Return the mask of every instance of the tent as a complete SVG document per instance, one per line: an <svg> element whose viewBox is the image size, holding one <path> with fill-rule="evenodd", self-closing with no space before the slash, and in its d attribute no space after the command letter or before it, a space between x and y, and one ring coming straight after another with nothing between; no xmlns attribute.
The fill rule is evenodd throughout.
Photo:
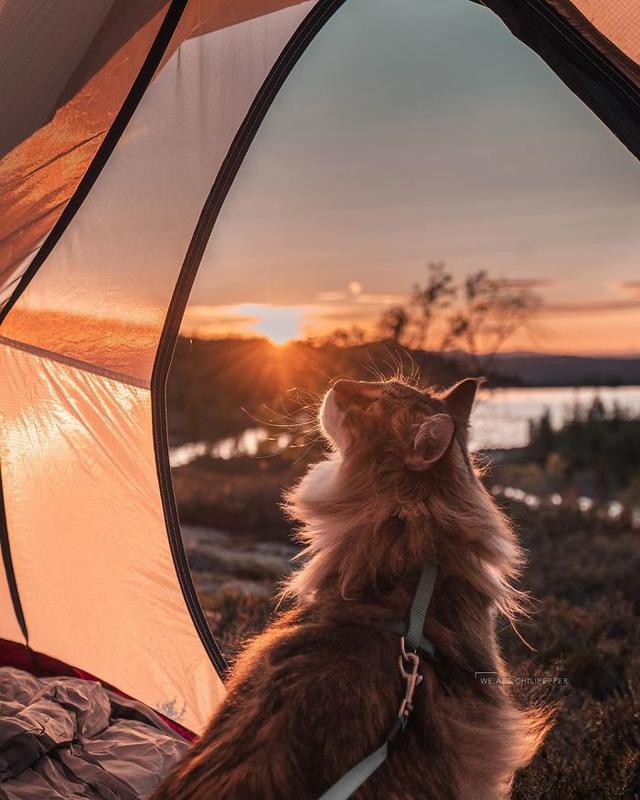
<svg viewBox="0 0 640 800"><path fill-rule="evenodd" d="M199 732L222 695L225 664L196 597L183 549L169 468L165 392L168 370L189 292L222 203L268 107L305 49L345 0L92 0L6 0L0 4L0 516L0 660L46 658L93 676L159 711L192 732ZM640 5L634 0L484 0L518 38L534 49L635 155L640 156Z"/></svg>

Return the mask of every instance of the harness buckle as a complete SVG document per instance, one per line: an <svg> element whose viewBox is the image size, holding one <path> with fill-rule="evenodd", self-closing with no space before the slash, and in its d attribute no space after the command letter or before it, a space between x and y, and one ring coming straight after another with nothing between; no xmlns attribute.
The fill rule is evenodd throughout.
<svg viewBox="0 0 640 800"><path fill-rule="evenodd" d="M406 652L405 639L403 635L400 646L401 653L398 659L400 672L402 677L406 682L405 693L398 711L398 716L402 721L404 727L413 708L413 699L416 687L422 682L423 676L417 672L420 664L420 658L416 652Z"/></svg>

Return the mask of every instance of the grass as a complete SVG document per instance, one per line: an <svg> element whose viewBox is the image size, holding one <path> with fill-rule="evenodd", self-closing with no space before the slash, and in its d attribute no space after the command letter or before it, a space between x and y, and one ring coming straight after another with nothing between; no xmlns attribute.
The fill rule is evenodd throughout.
<svg viewBox="0 0 640 800"><path fill-rule="evenodd" d="M507 507L530 558L521 583L536 599L534 617L520 622L517 629L535 650L529 650L506 624L500 632L503 651L512 671L515 698L525 704L552 704L558 707L554 728L533 763L516 777L512 800L640 800L640 553L640 534L621 521L608 520L566 508L541 507L535 511L515 503ZM176 482L183 517L189 521L231 529L241 524L244 535L281 540L290 533L278 507L281 486L292 478L291 468L276 464L267 468L258 467L249 475L231 466L203 462L184 469ZM196 581L209 588L200 596L211 626L226 653L233 654L241 641L263 628L272 612L276 584L272 576L264 575L265 592L261 595L239 593L226 585L214 589L196 573ZM250 485L252 494L247 502L245 492Z"/></svg>
<svg viewBox="0 0 640 800"><path fill-rule="evenodd" d="M545 745L532 764L517 777L512 800L538 800L542 798L569 800L614 800L640 798L640 587L637 580L640 569L640 536L622 526L573 511L545 509L531 512L520 505L509 509L531 558L522 582L538 600L538 610L532 620L518 627L537 652L529 652L511 631L503 632L503 649L515 676L546 676L566 678L566 685L537 686L528 683L516 687L516 694L525 702L551 702L560 704L555 723Z"/></svg>

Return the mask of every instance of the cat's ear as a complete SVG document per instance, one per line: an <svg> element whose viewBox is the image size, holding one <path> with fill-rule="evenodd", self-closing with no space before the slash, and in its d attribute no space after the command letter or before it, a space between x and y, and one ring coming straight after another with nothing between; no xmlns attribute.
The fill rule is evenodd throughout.
<svg viewBox="0 0 640 800"><path fill-rule="evenodd" d="M452 417L464 425L468 423L477 391L484 381L484 378L467 378L457 383L441 396L439 397L445 404Z"/></svg>
<svg viewBox="0 0 640 800"><path fill-rule="evenodd" d="M448 414L440 413L429 417L419 426L414 439L409 446L409 451L405 458L405 463L408 468L414 471L424 471L441 459L451 444L455 428L452 418Z"/></svg>

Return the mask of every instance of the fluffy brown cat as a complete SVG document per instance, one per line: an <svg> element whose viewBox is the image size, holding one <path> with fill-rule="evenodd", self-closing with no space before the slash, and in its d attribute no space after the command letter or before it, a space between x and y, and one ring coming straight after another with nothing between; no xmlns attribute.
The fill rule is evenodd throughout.
<svg viewBox="0 0 640 800"><path fill-rule="evenodd" d="M510 697L495 634L495 618L499 612L512 619L523 599L511 583L523 559L509 525L479 481L467 451L467 425L478 382L466 379L441 395L396 381L373 383L339 380L324 398L319 420L334 452L312 468L286 499L289 513L303 524L298 535L305 546L305 565L291 576L283 592L293 605L248 645L233 667L226 698L202 737L154 794L154 800L315 800L358 761L383 744L405 690L398 666L400 636L383 629L386 621L405 618L425 561L438 563L438 576L424 631L435 647L436 658L422 658L414 709L405 732L393 739L389 760L352 796L360 800L495 800L508 797L515 770L529 763L550 724L545 712L519 710ZM497 673L490 685L477 679L476 672Z"/></svg>

